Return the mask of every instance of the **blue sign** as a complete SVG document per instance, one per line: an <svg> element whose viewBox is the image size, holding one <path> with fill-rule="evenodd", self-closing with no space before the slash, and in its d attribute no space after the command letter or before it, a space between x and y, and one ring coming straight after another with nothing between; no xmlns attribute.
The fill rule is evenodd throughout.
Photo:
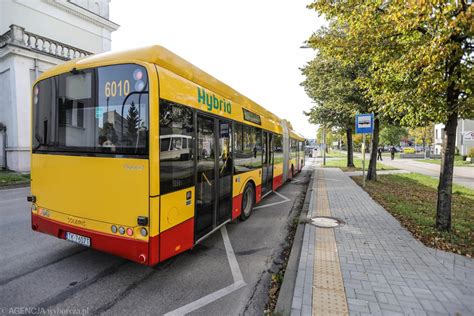
<svg viewBox="0 0 474 316"><path fill-rule="evenodd" d="M356 131L355 129L356 134L371 134L373 131L373 123L374 119L373 114L357 114L356 117Z"/></svg>

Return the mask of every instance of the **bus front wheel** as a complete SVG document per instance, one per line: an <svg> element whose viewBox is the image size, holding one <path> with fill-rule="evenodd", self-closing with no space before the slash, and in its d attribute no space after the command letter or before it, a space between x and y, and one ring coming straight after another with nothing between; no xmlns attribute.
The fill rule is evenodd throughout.
<svg viewBox="0 0 474 316"><path fill-rule="evenodd" d="M242 206L240 218L243 221L247 220L250 216L254 205L255 195L254 186L250 183L248 183L245 188L244 191L242 198Z"/></svg>

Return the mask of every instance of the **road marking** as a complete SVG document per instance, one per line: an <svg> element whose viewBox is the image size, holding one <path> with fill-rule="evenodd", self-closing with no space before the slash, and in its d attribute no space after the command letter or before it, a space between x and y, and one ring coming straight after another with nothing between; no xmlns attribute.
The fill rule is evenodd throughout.
<svg viewBox="0 0 474 316"><path fill-rule="evenodd" d="M260 206L255 207L252 209L259 209L276 205L288 202L291 199L289 199L283 195L275 191L272 193L274 193L283 199L282 201L271 203Z"/></svg>
<svg viewBox="0 0 474 316"><path fill-rule="evenodd" d="M298 179L292 179L291 182L292 184L300 182L300 180Z"/></svg>
<svg viewBox="0 0 474 316"><path fill-rule="evenodd" d="M171 316L184 315L191 312L203 307L235 291L245 286L246 284L244 280L233 249L225 226L221 227L221 232L227 256L228 261L232 272L234 283L226 287L214 292L207 295L199 299L167 313L166 312L165 316Z"/></svg>
<svg viewBox="0 0 474 316"><path fill-rule="evenodd" d="M283 195L275 191L274 193L276 194L282 198L286 201L290 201L290 199L289 199Z"/></svg>
<svg viewBox="0 0 474 316"><path fill-rule="evenodd" d="M173 316L184 315L191 312L196 310L217 300L241 288L247 284L241 281L233 284L222 289L212 293L184 306L177 309L173 311L166 313L165 316Z"/></svg>
<svg viewBox="0 0 474 316"><path fill-rule="evenodd" d="M264 198L273 192L271 191L270 191L266 193L261 197L263 199Z"/></svg>
<svg viewBox="0 0 474 316"><path fill-rule="evenodd" d="M229 264L231 268L233 278L235 283L240 282L244 282L243 277L239 266L233 249L225 226L221 227L221 232L225 247Z"/></svg>

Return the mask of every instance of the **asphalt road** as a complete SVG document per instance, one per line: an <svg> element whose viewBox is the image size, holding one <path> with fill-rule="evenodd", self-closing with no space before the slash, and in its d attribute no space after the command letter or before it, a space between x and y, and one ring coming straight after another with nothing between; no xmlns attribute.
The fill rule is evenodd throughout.
<svg viewBox="0 0 474 316"><path fill-rule="evenodd" d="M391 160L387 155L382 162L381 160L382 164L396 168L401 170L405 170L410 172L422 174L439 180L440 174L440 165L418 161L414 159L399 159ZM455 166L453 172L453 183L464 186L469 188L474 189L474 167L465 167ZM363 156L359 153L354 153L354 155L360 158ZM370 155L366 154L367 164L370 159Z"/></svg>
<svg viewBox="0 0 474 316"><path fill-rule="evenodd" d="M440 165L429 163L422 162L410 159L401 159L393 160L385 159L380 163L400 169L422 174L438 179L440 175ZM453 172L453 183L461 185L473 189L474 189L474 167L456 167L455 165Z"/></svg>
<svg viewBox="0 0 474 316"><path fill-rule="evenodd" d="M152 268L147 267L46 235L31 231L30 212L26 197L29 192L28 188L0 190L0 313L17 312L27 309L52 313L64 311L112 315L179 314L186 313L200 315L236 315L241 314L262 315L267 299L271 275L279 261L278 257L284 245L289 220L302 206L310 175L310 171L304 170L295 180L288 183L265 199L253 213L250 219L244 222L236 221L227 225L225 229L218 231L193 249Z"/></svg>

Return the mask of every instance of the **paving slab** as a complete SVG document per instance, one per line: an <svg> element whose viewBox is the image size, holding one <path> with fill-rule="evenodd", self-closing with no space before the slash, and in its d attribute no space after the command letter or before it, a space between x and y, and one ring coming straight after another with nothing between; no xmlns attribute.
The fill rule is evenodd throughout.
<svg viewBox="0 0 474 316"><path fill-rule="evenodd" d="M340 294L334 286L318 292L318 283L325 282L326 278L336 270L340 269L348 311L340 310L336 314L362 315L366 314L389 315L474 315L474 259L427 247L412 236L396 219L377 203L345 173L336 168L324 169L315 168L315 185L324 186L324 191L314 187L311 193L309 214L328 214L342 220L345 224L334 229L336 258L330 257L325 259L337 259L331 268L324 267L325 262L315 259L318 250L327 246L326 232L306 223L296 287L303 289L301 302L295 295L291 315L304 315L311 311L315 315L330 311L324 305L324 298ZM324 297L316 297L312 301L313 306L309 309L307 305L310 296L316 293L323 293ZM329 274L316 277L318 272L327 270ZM313 304L319 304L319 313ZM307 287L310 279L313 287Z"/></svg>

